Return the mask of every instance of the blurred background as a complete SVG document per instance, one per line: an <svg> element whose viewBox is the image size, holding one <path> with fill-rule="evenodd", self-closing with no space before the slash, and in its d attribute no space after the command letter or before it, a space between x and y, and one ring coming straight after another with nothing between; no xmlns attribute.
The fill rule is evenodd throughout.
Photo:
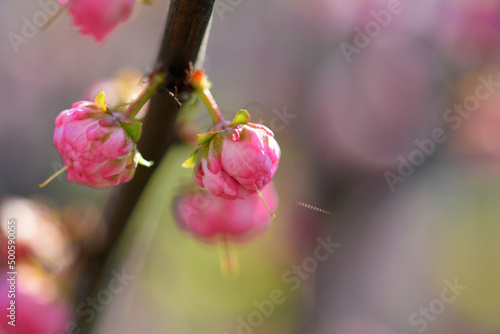
<svg viewBox="0 0 500 334"><path fill-rule="evenodd" d="M36 186L63 165L52 143L55 116L78 100L89 99L98 87L106 87L117 96L133 90L143 74L150 73L160 42L169 1L157 0L154 7L138 6L134 18L101 46L78 35L66 13L45 31L38 29L14 47L8 34L22 35L23 26L43 9L38 1L0 1L0 112L0 181L1 255L6 260L8 221L13 217L17 223L17 268L18 332L6 325L7 303L6 261L2 260L0 333L78 333L70 315L79 311L98 333L218 333L222 334L315 333L327 334L500 333L500 324L500 64L500 1L420 0L355 1L333 0L220 0L216 2L205 62L213 93L227 119L242 107L273 130L283 152L275 183L280 201L276 218L266 233L238 247L241 271L235 279L226 279L219 270L219 248L199 242L181 231L174 220L172 202L182 185L192 182L191 171L179 166L192 151L192 146L178 144L167 153L141 199L107 267L120 288L99 291L76 309L72 306L82 258L99 250L106 232L100 213L111 190L96 190L58 178L42 190ZM211 123L204 108L193 104L179 115L204 131Z"/></svg>

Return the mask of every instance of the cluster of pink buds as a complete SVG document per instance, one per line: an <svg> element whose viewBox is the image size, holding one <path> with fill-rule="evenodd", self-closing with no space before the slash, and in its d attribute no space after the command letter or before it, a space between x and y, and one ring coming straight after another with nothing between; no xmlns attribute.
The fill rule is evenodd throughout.
<svg viewBox="0 0 500 334"><path fill-rule="evenodd" d="M245 241L267 229L274 215L278 200L274 186L270 183L278 167L281 151L272 131L264 125L250 122L250 114L245 110L240 110L232 121L224 120L209 90L210 84L201 70L193 75L191 83L194 90L205 104L214 124L207 132L198 134L197 139L198 146L194 153L183 163L183 167L194 167L193 175L195 183L206 190L189 191L179 197L175 204L175 215L182 228L199 240L210 243L221 242L224 251L221 263L223 272L232 277L237 271L237 260L230 248L231 243Z"/></svg>
<svg viewBox="0 0 500 334"><path fill-rule="evenodd" d="M224 119L208 89L210 85L202 71L197 71L191 78L191 87L205 103L214 123L207 132L197 135L197 147L194 153L183 163L183 167L194 167L193 177L196 184L205 189L189 192L178 198L175 213L182 228L201 240L210 243L221 242L229 255L229 243L244 241L266 229L272 220L278 201L274 186L270 184L278 167L281 151L272 131L264 125L250 122L250 114L245 110L240 110L231 122ZM145 160L138 151L136 143L139 139L142 131L142 125L135 117L141 108L158 89L164 85L166 76L162 71L152 75L146 88L124 111L120 109L109 110L105 102L104 91L97 94L93 102L83 101L74 103L70 109L62 111L56 119L53 141L62 158L64 167L40 186L44 186L62 172L66 172L67 180L97 188L115 186L129 181L133 178L138 164L150 166L151 162ZM206 197L206 207L198 207L196 197L202 194ZM227 254L224 267L234 268L232 257Z"/></svg>

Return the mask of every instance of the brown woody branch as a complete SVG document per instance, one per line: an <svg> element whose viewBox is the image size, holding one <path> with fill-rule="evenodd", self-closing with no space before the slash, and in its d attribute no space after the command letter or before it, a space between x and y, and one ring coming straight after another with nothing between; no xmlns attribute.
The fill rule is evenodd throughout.
<svg viewBox="0 0 500 334"><path fill-rule="evenodd" d="M103 248L85 260L77 289L77 295L75 299L76 306L85 301L87 297L94 296L99 289L99 278L112 251L118 241L133 210L148 182L162 158L169 148L176 140L174 125L179 106L174 97L168 91L182 94L186 87L186 83L190 66L196 62L208 27L215 0L172 0L170 6L161 47L156 64L156 68L164 70L167 75L167 82L164 89L152 97L149 110L144 120L143 127L143 134L138 144L139 150L146 159L153 160L156 164L149 168L139 166L133 180L117 188L111 196L104 212L104 217L108 232ZM92 326L79 319L84 332L90 333Z"/></svg>

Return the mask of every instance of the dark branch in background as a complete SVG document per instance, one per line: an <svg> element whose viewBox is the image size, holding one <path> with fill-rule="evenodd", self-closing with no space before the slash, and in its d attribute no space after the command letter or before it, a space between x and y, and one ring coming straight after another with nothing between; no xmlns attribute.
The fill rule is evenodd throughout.
<svg viewBox="0 0 500 334"><path fill-rule="evenodd" d="M149 110L144 120L143 127L143 134L138 144L141 153L146 159L156 162L151 169L139 166L133 179L116 190L111 196L104 212L104 216L108 232L103 248L97 253L86 259L79 282L75 302L76 306L85 301L87 297L92 297L99 289L99 276L103 274L103 269L128 220L146 185L161 160L163 156L176 139L174 124L179 107L178 103L166 90L183 93L190 66L196 62L206 32L208 28L213 6L215 0L171 0L164 35L157 61L156 67L165 70L167 75L167 81L165 91L156 94L152 97ZM84 332L88 332L92 326L86 325L83 319L79 319L82 327L85 325Z"/></svg>

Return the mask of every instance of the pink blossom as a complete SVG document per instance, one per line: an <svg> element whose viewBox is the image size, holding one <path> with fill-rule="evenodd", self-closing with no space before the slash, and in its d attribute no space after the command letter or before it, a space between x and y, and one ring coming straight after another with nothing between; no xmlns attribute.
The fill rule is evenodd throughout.
<svg viewBox="0 0 500 334"><path fill-rule="evenodd" d="M98 42L102 42L120 23L127 21L130 17L134 7L136 0L57 0L60 4L67 7L73 19L73 24L80 28L81 35L92 35Z"/></svg>
<svg viewBox="0 0 500 334"><path fill-rule="evenodd" d="M198 190L189 192L181 196L176 200L175 207L175 213L177 220L182 228L203 241L210 243L214 243L223 240L228 240L238 242L245 241L259 233L267 229L272 219L260 198L255 192L251 191L245 199L227 199L214 196L204 190ZM276 191L272 183L262 189L262 195L265 200L272 211L276 209L278 203L278 199Z"/></svg>
<svg viewBox="0 0 500 334"><path fill-rule="evenodd" d="M0 306L7 316L4 316L0 325L0 333L23 334L34 334L61 333L65 331L65 326L71 321L69 307L66 303L58 300L48 300L31 292L18 283L16 289L15 298L9 298L9 285L7 280L11 276L2 276L0 284ZM15 327L7 323L12 320L9 316L10 312L9 308L14 308L15 316ZM12 306L11 301L16 303Z"/></svg>
<svg viewBox="0 0 500 334"><path fill-rule="evenodd" d="M112 186L127 182L132 179L137 166L136 151L136 145L121 123L127 121L125 115L120 113L112 113L105 111L98 105L87 101L81 101L73 104L71 108L60 113L55 122L56 128L54 134L54 144L61 155L64 164L67 168L67 180L84 184L97 188Z"/></svg>
<svg viewBox="0 0 500 334"><path fill-rule="evenodd" d="M196 153L195 161L194 178L197 184L205 188L213 195L229 199L240 198L245 198L250 191L262 188L271 181L278 167L281 152L273 133L270 129L262 125L248 122L249 116L246 111L240 111L246 118L242 123L218 124L222 129L211 134L215 134L210 140L202 143Z"/></svg>

